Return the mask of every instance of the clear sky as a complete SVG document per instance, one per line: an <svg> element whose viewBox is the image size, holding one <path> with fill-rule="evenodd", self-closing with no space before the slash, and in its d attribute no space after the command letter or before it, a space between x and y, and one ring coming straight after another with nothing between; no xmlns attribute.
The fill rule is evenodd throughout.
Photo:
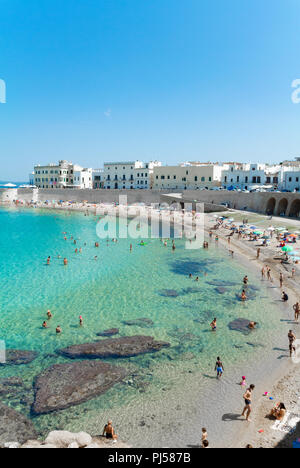
<svg viewBox="0 0 300 468"><path fill-rule="evenodd" d="M189 160L228 160L277 162L300 155L300 105L291 103L292 81L300 77L300 0L8 0L0 0L0 78L6 81L8 102L0 105L0 180L26 180L35 163L55 162L59 159L68 159L87 167L101 167L105 160L159 159L168 164Z"/></svg>

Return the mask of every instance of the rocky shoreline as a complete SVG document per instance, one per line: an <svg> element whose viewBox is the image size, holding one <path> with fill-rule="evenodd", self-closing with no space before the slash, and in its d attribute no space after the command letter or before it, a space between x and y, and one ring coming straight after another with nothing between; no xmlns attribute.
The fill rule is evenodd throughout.
<svg viewBox="0 0 300 468"><path fill-rule="evenodd" d="M115 449L120 448L130 448L130 446L120 441L113 441L102 436L91 436L90 434L83 432L77 433L73 433L66 431L56 431L50 432L46 439L43 441L35 439L35 433L30 434L30 430L24 431L24 436L20 437L19 433L9 441L0 443L0 448L15 449L90 449L113 448ZM30 436L32 437L26 440L26 436Z"/></svg>

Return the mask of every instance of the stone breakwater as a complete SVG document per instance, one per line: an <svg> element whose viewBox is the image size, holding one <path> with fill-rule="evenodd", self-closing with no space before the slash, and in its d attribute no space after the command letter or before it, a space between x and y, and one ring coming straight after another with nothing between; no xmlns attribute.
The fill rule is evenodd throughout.
<svg viewBox="0 0 300 468"><path fill-rule="evenodd" d="M25 434L34 436L34 433L30 434L30 432L24 433L24 437L20 438L15 437L8 441L0 444L0 448L17 449L82 449L84 448L89 449L114 448L114 449L121 448L130 448L130 446L120 441L113 441L101 436L91 436L90 434L83 432L77 433L73 433L66 431L52 431L43 442L33 437L20 443L20 440L25 438Z"/></svg>

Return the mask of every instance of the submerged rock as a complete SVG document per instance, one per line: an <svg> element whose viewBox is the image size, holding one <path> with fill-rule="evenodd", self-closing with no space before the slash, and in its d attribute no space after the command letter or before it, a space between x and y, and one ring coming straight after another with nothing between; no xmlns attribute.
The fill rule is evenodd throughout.
<svg viewBox="0 0 300 468"><path fill-rule="evenodd" d="M5 396L11 394L18 394L22 389L24 384L23 383L23 379L11 377L13 378L1 379L0 380L0 396Z"/></svg>
<svg viewBox="0 0 300 468"><path fill-rule="evenodd" d="M115 366L99 361L96 362L85 361L77 363L53 365L42 373L37 377L34 385L35 395L35 400L32 407L32 412L37 415L50 413L54 411L61 410L83 403L104 393L118 382L124 379L127 373L124 368Z"/></svg>
<svg viewBox="0 0 300 468"><path fill-rule="evenodd" d="M31 351L17 350L11 349L7 349L6 352L6 362L4 363L0 363L0 366L19 365L23 365L28 364L35 360L37 358L38 354L37 352Z"/></svg>
<svg viewBox="0 0 300 468"><path fill-rule="evenodd" d="M124 324L128 326L136 326L144 328L152 327L154 324L154 323L151 319L145 318L138 318L138 319L127 321L123 321Z"/></svg>
<svg viewBox="0 0 300 468"><path fill-rule="evenodd" d="M215 290L217 293L222 295L226 293L227 291L227 289L223 287L218 287L216 288L215 289Z"/></svg>
<svg viewBox="0 0 300 468"><path fill-rule="evenodd" d="M24 443L29 439L35 439L37 436L37 434L31 421L30 421L25 417L21 414L10 408L1 403L0 404L0 447L4 447L4 443L15 442L22 444Z"/></svg>
<svg viewBox="0 0 300 468"><path fill-rule="evenodd" d="M250 320L242 318L239 318L229 323L228 326L230 330L236 331L240 332L244 334L248 334L252 332L251 331L249 328L249 326Z"/></svg>
<svg viewBox="0 0 300 468"><path fill-rule="evenodd" d="M102 337L109 337L119 334L119 329L115 328L107 330L106 330L97 334L97 336Z"/></svg>
<svg viewBox="0 0 300 468"><path fill-rule="evenodd" d="M168 289L164 289L164 290L159 291L159 294L164 297L168 297L175 298L179 296L179 293L175 290Z"/></svg>
<svg viewBox="0 0 300 468"><path fill-rule="evenodd" d="M73 346L60 350L59 353L65 356L73 359L80 358L98 359L103 358L119 358L117 357L125 358L137 356L141 354L152 353L159 351L163 348L171 346L170 344L165 342L155 341L154 338L147 336L134 336L130 337L123 337L119 338L102 340L95 343L89 343Z"/></svg>

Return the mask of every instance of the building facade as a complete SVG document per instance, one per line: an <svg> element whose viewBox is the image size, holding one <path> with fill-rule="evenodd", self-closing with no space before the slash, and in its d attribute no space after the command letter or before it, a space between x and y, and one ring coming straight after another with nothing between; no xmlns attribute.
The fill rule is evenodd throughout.
<svg viewBox="0 0 300 468"><path fill-rule="evenodd" d="M153 183L153 189L158 190L168 189L177 190L192 190L217 188L221 187L222 170L224 166L213 164L186 163L179 166L171 166L155 167L153 175L154 182Z"/></svg>
<svg viewBox="0 0 300 468"><path fill-rule="evenodd" d="M153 182L153 174L154 168L161 165L160 161L155 161L147 163L140 161L133 161L129 162L119 162L105 163L104 166L103 176L104 180L103 187L106 189L148 189L152 188Z"/></svg>
<svg viewBox="0 0 300 468"><path fill-rule="evenodd" d="M92 169L86 169L65 160L61 160L58 164L49 164L45 166L38 165L34 167L34 185L39 188L50 189L72 188L83 189L92 189Z"/></svg>
<svg viewBox="0 0 300 468"><path fill-rule="evenodd" d="M280 166L270 166L263 164L249 164L233 163L229 165L228 169L222 171L222 187L226 189L250 190L261 189L278 189L281 180L280 173Z"/></svg>
<svg viewBox="0 0 300 468"><path fill-rule="evenodd" d="M104 188L104 173L103 169L93 169L92 177L93 183L92 182L93 188L94 189L100 189Z"/></svg>

